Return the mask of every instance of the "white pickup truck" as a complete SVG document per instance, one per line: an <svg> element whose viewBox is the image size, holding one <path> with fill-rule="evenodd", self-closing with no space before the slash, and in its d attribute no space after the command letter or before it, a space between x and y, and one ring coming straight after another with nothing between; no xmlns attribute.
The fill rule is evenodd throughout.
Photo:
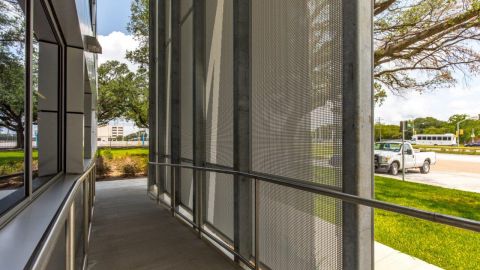
<svg viewBox="0 0 480 270"><path fill-rule="evenodd" d="M402 161L402 151L404 151L405 169L419 168L421 173L426 174L430 172L430 166L436 163L436 152L421 152L413 149L410 143L406 142L402 145L402 142L377 142L375 145L374 157L375 171L386 171L393 175L397 175L399 171L404 169Z"/></svg>

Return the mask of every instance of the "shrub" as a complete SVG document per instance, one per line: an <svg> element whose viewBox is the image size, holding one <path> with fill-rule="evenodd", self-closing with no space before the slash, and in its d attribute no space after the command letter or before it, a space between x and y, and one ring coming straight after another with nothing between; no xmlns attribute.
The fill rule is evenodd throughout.
<svg viewBox="0 0 480 270"><path fill-rule="evenodd" d="M107 162L105 162L104 158L101 156L99 156L96 161L96 167L97 177L100 178L104 178L109 175L112 171L111 165Z"/></svg>
<svg viewBox="0 0 480 270"><path fill-rule="evenodd" d="M121 166L122 175L125 177L132 177L136 175L136 174L140 172L140 169L135 161L131 159L126 159L125 161Z"/></svg>
<svg viewBox="0 0 480 270"><path fill-rule="evenodd" d="M106 149L102 151L101 150L101 154L99 154L109 160L112 160L113 158L113 154L111 150L112 149Z"/></svg>

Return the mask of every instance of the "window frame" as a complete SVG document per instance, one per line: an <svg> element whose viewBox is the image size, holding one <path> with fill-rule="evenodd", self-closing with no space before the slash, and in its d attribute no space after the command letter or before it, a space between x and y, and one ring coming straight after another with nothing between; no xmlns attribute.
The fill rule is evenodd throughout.
<svg viewBox="0 0 480 270"><path fill-rule="evenodd" d="M54 183L64 174L65 164L65 147L64 143L65 139L66 127L65 122L66 116L65 103L66 105L65 94L66 84L65 77L66 55L66 43L53 8L48 0L24 0L25 21L26 25L25 32L25 93L24 97L25 109L24 164L23 176L24 182L23 188L18 190L18 195L6 197L0 200L1 205L6 205L0 214L0 229L5 225ZM33 92L33 63L34 17L35 9L36 5L42 9L48 23L57 42L58 50L58 75L56 79L58 80L58 98L57 129L58 135L57 146L57 173L48 179L38 184L40 185L34 187L33 170L32 171L33 155L32 147L33 113L33 104L32 100Z"/></svg>

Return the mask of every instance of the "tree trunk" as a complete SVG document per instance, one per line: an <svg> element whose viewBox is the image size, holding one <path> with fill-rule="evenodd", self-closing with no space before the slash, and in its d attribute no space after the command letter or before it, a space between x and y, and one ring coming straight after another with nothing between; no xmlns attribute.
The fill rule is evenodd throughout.
<svg viewBox="0 0 480 270"><path fill-rule="evenodd" d="M25 141L24 135L24 131L23 127L16 130L16 148L21 149L25 148L24 147L24 139Z"/></svg>

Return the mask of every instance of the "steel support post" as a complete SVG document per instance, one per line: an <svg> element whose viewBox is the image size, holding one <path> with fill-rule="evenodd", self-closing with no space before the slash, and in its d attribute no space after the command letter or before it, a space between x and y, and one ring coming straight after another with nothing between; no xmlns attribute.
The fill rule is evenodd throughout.
<svg viewBox="0 0 480 270"><path fill-rule="evenodd" d="M166 41L166 5L165 0L158 0L157 5L157 38L156 42L157 73L156 104L156 115L154 116L156 127L156 138L157 162L165 162L166 144L166 116L167 118L166 105L166 53L165 49ZM165 187L166 167L159 167L157 170L156 180L158 195L165 193Z"/></svg>
<svg viewBox="0 0 480 270"><path fill-rule="evenodd" d="M250 0L234 0L233 12L234 12L233 22L234 36L234 57L233 61L234 77L234 87L233 85L234 96L234 171L250 172L251 166L251 146L250 135L251 129L250 116L251 76L250 60L251 54L251 38L250 27L251 17L250 12L251 4ZM253 195L252 184L252 179L243 176L235 175L234 188L234 247L237 252L246 258L250 258L253 254L252 242L253 236L252 223L253 219L252 206Z"/></svg>
<svg viewBox="0 0 480 270"><path fill-rule="evenodd" d="M171 162L174 164L181 164L181 127L180 118L181 108L180 104L181 90L181 22L180 1L172 1L171 4L171 101ZM172 167L171 176L171 181L172 211L175 211L176 207L180 204L180 173L181 171L179 167Z"/></svg>
<svg viewBox="0 0 480 270"><path fill-rule="evenodd" d="M343 192L371 199L373 195L373 102L372 65L373 61L372 44L372 27L373 1L369 0L342 0L343 26L342 40L343 66L342 78L343 86ZM343 249L342 253L343 259L342 263L343 269L373 269L373 210L369 207L343 202Z"/></svg>
<svg viewBox="0 0 480 270"><path fill-rule="evenodd" d="M205 4L205 0L196 0L194 3L193 18L194 22L193 35L194 40L193 42L194 50L193 54L194 74L194 91L193 96L194 100L193 117L193 127L194 133L193 150L194 166L205 166L206 153L205 126L206 119L204 106L205 90ZM203 224L203 216L205 192L204 186L205 176L205 171L194 170L194 204L193 208L194 214L194 221L200 228ZM201 233L199 229L200 237Z"/></svg>
<svg viewBox="0 0 480 270"><path fill-rule="evenodd" d="M150 0L149 3L149 109L148 113L149 119L149 160L151 161L158 162L156 150L156 117L156 97L158 89L157 86L157 66L156 47L159 45L156 41L156 32L157 0ZM157 171L155 166L149 165L148 170L148 190L150 190L155 184L157 176L156 171Z"/></svg>

